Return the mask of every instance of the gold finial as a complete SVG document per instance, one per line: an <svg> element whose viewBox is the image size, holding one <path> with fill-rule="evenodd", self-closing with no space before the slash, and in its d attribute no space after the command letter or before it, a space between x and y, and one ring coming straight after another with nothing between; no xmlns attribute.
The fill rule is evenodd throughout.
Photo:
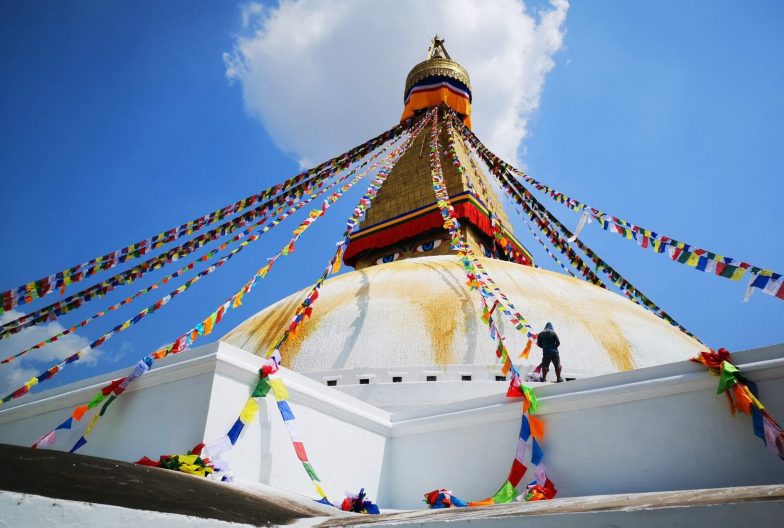
<svg viewBox="0 0 784 528"><path fill-rule="evenodd" d="M441 38L436 34L432 40L431 38L431 43L430 47L428 51L428 59L440 58L444 59L451 60L451 58L446 50L444 46L445 39Z"/></svg>
<svg viewBox="0 0 784 528"><path fill-rule="evenodd" d="M428 51L428 55L427 59L416 65L409 73L406 80L404 91L404 98L410 88L416 83L425 78L432 76L447 76L455 79L463 83L470 90L470 81L468 73L460 64L451 59L444 46L445 40L437 35L432 38Z"/></svg>

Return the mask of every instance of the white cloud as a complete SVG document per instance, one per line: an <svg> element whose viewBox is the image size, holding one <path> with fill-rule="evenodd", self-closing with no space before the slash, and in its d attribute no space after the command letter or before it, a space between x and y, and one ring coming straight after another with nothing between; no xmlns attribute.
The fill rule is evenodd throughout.
<svg viewBox="0 0 784 528"><path fill-rule="evenodd" d="M11 391L17 389L31 378L41 373L54 363L67 357L88 345L91 341L75 333L71 333L37 350L31 351L7 364L0 364L0 398L6 395ZM63 331L65 329L58 321L29 327L19 333L0 341L0 360L15 354L46 339ZM4 324L25 314L11 310L0 316L0 324ZM81 359L81 363L91 365L96 363L101 350L93 350L90 354Z"/></svg>
<svg viewBox="0 0 784 528"><path fill-rule="evenodd" d="M398 122L401 113L403 86L408 70L425 57L429 41L435 33L445 38L449 54L468 69L472 81L474 129L487 145L513 162L527 133L528 116L538 108L546 74L554 67L553 55L563 47L564 25L568 4L567 0L552 0L550 8L531 14L519 0L455 0L435 2L412 0L353 1L349 0L283 0L272 9L253 2L242 9L243 28L231 53L223 54L228 78L241 82L247 110L262 122L278 146L310 165L344 151Z"/></svg>

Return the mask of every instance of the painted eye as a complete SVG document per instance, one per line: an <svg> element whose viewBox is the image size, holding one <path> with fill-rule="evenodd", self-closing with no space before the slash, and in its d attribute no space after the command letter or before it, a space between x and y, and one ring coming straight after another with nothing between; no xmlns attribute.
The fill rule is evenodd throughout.
<svg viewBox="0 0 784 528"><path fill-rule="evenodd" d="M416 247L416 251L421 253L424 252L428 252L433 250L441 245L442 241L441 239L436 239L419 245Z"/></svg>
<svg viewBox="0 0 784 528"><path fill-rule="evenodd" d="M377 259L376 264L381 264L393 262L399 259L401 255L399 252L396 252Z"/></svg>

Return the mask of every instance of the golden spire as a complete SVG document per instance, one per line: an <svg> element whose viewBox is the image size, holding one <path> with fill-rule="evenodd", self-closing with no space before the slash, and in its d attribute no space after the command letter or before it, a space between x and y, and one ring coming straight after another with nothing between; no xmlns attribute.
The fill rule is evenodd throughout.
<svg viewBox="0 0 784 528"><path fill-rule="evenodd" d="M452 60L444 45L445 40L436 35L431 41L428 51L428 57L425 61L421 62L412 68L407 77L404 92L404 98L406 97L411 87L420 81L428 77L444 76L455 79L465 85L469 90L471 89L469 76L467 70L460 64Z"/></svg>

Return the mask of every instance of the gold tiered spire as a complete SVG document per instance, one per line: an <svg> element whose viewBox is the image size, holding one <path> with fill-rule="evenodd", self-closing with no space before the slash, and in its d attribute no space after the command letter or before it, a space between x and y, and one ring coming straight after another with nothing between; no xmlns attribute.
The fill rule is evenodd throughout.
<svg viewBox="0 0 784 528"><path fill-rule="evenodd" d="M429 153L430 131L425 129L410 150L401 157L377 195L344 255L345 262L359 269L401 259L453 253L437 205L431 177ZM494 240L497 233L514 246L519 262L531 264L531 256L505 227L509 222L501 204L487 177L471 158L469 151L456 134L453 151L465 171L459 171L451 158L442 157L442 165L448 194L460 220L465 240L477 255L499 256ZM467 121L470 115L470 83L468 71L451 58L444 45L444 40L436 35L431 41L426 60L416 65L407 76L404 117L443 105L450 107ZM443 126L438 140L445 149L450 139ZM447 113L440 109L443 120Z"/></svg>

